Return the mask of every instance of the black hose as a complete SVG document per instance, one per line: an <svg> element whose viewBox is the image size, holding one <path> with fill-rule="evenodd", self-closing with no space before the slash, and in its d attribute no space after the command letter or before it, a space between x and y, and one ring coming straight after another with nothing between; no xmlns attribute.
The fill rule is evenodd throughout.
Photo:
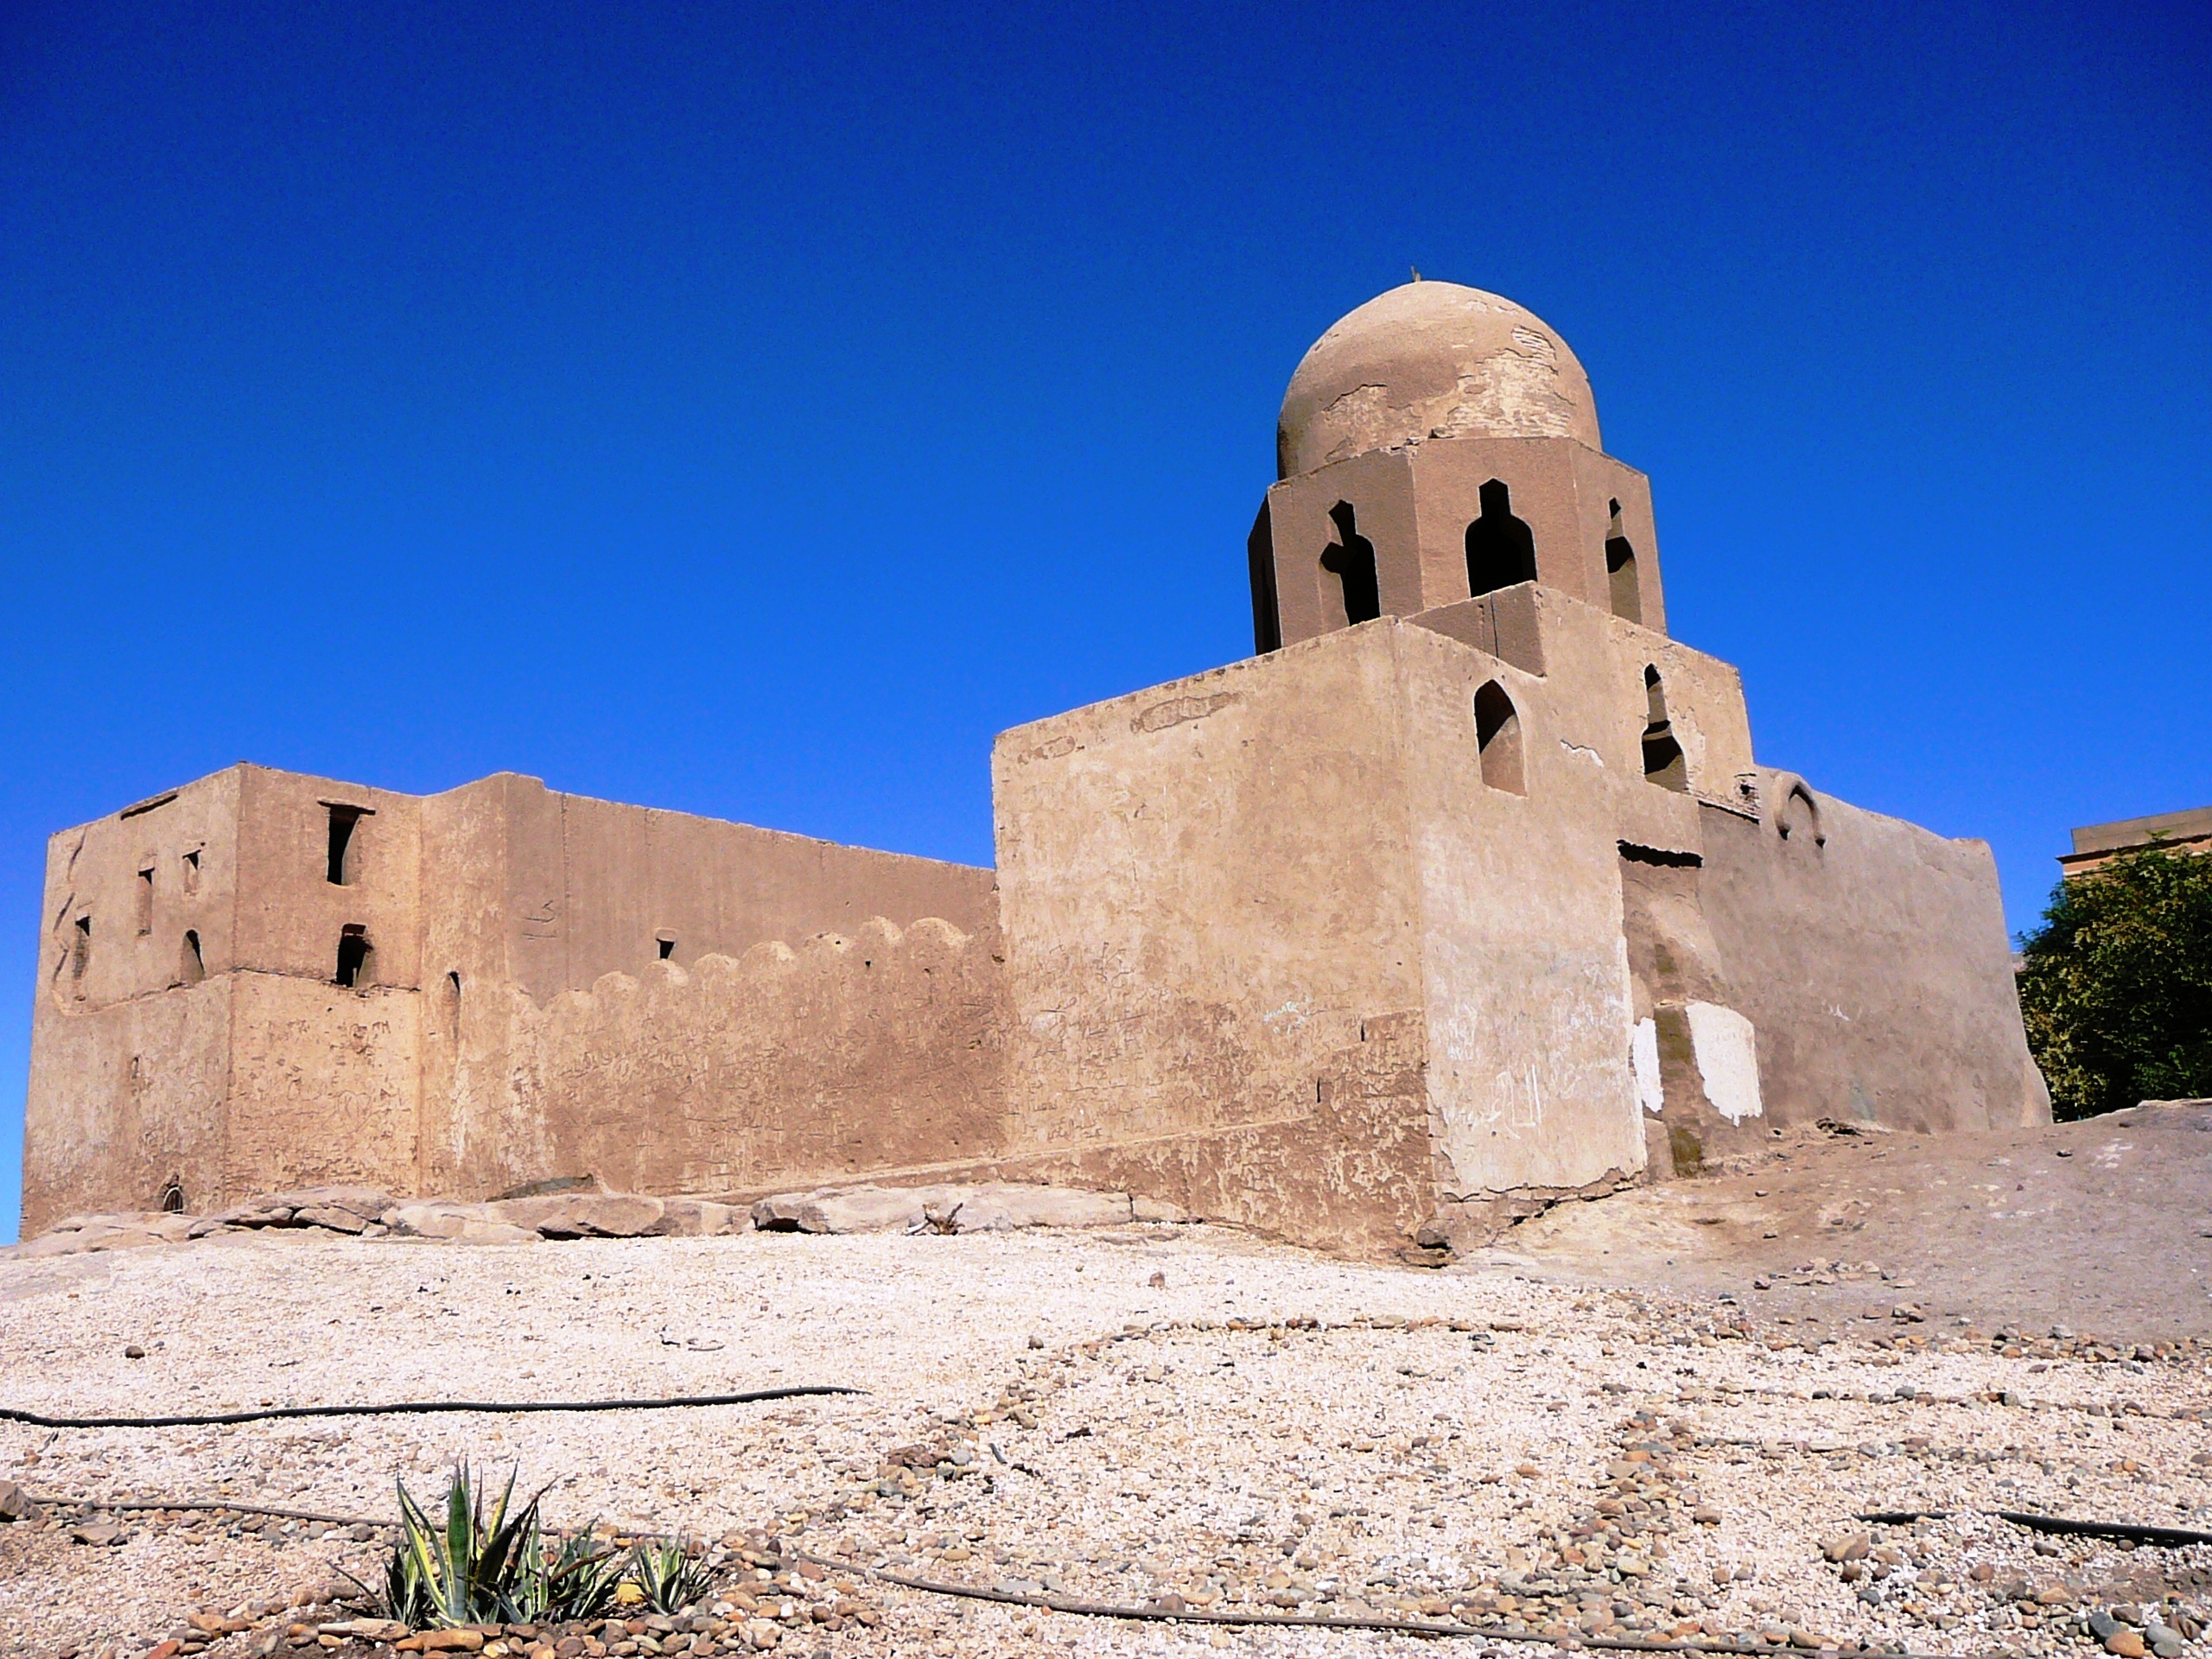
<svg viewBox="0 0 2212 1659"><path fill-rule="evenodd" d="M1999 1517L2012 1523L2046 1533L2094 1536L2175 1548L2212 1542L2212 1532L2139 1523L2075 1520L2024 1512L1997 1511Z"/></svg>
<svg viewBox="0 0 2212 1659"><path fill-rule="evenodd" d="M2070 1519L2028 1512L1993 1511L1999 1518L2024 1528L2050 1534L2091 1536L2173 1548L2212 1543L2212 1532L2132 1522ZM1863 1511L1853 1518L1873 1524L1908 1524L1923 1519L1947 1519L1952 1512L1942 1510Z"/></svg>
<svg viewBox="0 0 2212 1659"><path fill-rule="evenodd" d="M806 1396L858 1394L866 1390L838 1385L805 1385L723 1395L571 1402L404 1402L378 1404L280 1407L233 1412L137 1416L54 1417L22 1409L0 1407L0 1421L54 1429L126 1428L215 1426L275 1420L400 1414L503 1414L539 1412L593 1413L620 1410L679 1408L736 1405Z"/></svg>

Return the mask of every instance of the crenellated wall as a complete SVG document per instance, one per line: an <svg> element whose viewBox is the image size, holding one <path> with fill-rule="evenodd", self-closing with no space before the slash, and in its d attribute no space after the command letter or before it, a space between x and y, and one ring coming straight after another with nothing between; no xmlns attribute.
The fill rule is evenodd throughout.
<svg viewBox="0 0 2212 1659"><path fill-rule="evenodd" d="M993 1157L1003 1152L1001 971L991 935L969 935L935 918L904 928L874 918L851 935L760 943L737 959L709 954L685 968L658 963L636 974L604 974L587 990L561 992L541 1005L517 988L504 991L505 1047L465 1065L429 1156L435 1190L485 1194L550 1175L590 1173L614 1186L647 1192L722 1192L815 1184L861 1174L887 1163L918 1166Z"/></svg>

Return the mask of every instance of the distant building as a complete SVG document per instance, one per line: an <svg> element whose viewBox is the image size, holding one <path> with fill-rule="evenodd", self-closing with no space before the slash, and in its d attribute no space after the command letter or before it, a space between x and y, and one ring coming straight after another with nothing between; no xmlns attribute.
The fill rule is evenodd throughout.
<svg viewBox="0 0 2212 1659"><path fill-rule="evenodd" d="M427 798L239 766L54 836L48 849L24 1160L26 1227L81 1209L214 1205L285 1185L340 1181L470 1197L584 1172L632 1190L738 1197L837 1180L1032 1179L1113 1185L1307 1243L1368 1249L1481 1227L1514 1206L1684 1170L1785 1124L1829 1117L1936 1132L2049 1121L2050 1100L2025 1046L1990 849L1851 806L1756 760L1738 671L1669 637L1649 479L1603 451L1590 382L1563 340L1513 302L1447 283L1414 283L1360 306L1305 354L1281 409L1278 472L1247 542L1256 654L1230 665L1002 733L993 751L996 870L945 865L559 793L505 773Z"/></svg>
<svg viewBox="0 0 2212 1659"><path fill-rule="evenodd" d="M2073 852L2058 856L2063 876L2069 879L2091 872L2119 853L2157 847L2171 851L2201 854L2212 850L2212 806L2074 829L2071 832Z"/></svg>

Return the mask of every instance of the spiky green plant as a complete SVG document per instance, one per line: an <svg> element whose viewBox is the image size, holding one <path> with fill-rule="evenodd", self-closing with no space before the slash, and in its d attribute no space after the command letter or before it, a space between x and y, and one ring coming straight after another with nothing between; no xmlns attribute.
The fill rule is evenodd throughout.
<svg viewBox="0 0 2212 1659"><path fill-rule="evenodd" d="M710 1587L712 1574L704 1561L694 1560L679 1541L639 1541L631 1551L621 1575L638 1586L646 1605L658 1612L672 1615L702 1600Z"/></svg>
<svg viewBox="0 0 2212 1659"><path fill-rule="evenodd" d="M623 1562L595 1546L588 1533L559 1542L543 1534L539 1517L540 1492L517 1509L513 1506L514 1472L495 1499L490 1499L488 1484L478 1484L464 1462L456 1465L445 1498L443 1527L435 1525L404 1485L398 1483L401 1531L386 1572L384 1599L388 1616L419 1628L594 1616L610 1606Z"/></svg>

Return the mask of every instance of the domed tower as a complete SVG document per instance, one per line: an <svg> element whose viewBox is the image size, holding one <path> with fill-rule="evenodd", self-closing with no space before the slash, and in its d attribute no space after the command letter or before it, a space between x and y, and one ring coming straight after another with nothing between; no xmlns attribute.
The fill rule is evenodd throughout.
<svg viewBox="0 0 2212 1659"><path fill-rule="evenodd" d="M1255 647L1261 652L1386 614L1412 616L1535 582L1664 633L1664 619L1648 479L1604 453L1590 381L1573 351L1541 319L1506 298L1457 283L1415 281L1381 295L1340 319L1307 352L1290 380L1278 423L1278 483L1271 486L1249 540Z"/></svg>

